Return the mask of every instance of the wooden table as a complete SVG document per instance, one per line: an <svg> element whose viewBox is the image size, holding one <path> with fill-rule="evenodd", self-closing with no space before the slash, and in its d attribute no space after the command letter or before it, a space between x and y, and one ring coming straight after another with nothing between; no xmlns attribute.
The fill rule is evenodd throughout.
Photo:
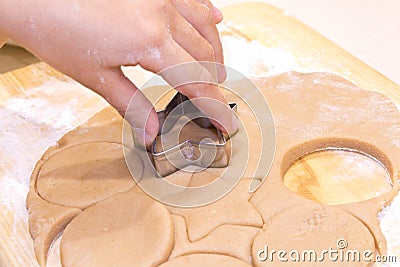
<svg viewBox="0 0 400 267"><path fill-rule="evenodd" d="M27 218L23 208L25 195L29 179L29 173L44 150L56 141L59 137L87 119L106 105L98 96L88 91L54 70L44 63L40 63L8 73L0 75L0 114L3 122L0 134L0 186L7 187L0 190L0 266L36 266L36 261L33 254L32 243L27 230ZM285 15L282 11L265 4L257 3L244 3L224 8L226 27L221 34L237 36L249 41L256 40L267 47L282 49L291 55L300 69L320 71L327 71L339 74L362 88L383 93L400 104L400 86L396 84L322 36L290 16ZM53 126L57 118L52 117L49 110L42 110L44 106L39 105L40 101L45 101L64 111L69 110L71 117L67 125ZM65 87L71 86L73 93L66 94L65 89L57 92L59 84ZM372 185L366 185L363 190L368 190ZM38 105L29 106L30 100ZM14 168L23 166L20 172ZM60 111L53 110L56 115ZM336 160L334 155L330 160ZM54 89L50 94L49 88Z"/></svg>

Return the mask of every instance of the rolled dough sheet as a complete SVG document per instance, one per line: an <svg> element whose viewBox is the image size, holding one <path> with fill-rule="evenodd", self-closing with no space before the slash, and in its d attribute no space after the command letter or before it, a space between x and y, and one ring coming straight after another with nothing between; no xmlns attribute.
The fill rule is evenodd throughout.
<svg viewBox="0 0 400 267"><path fill-rule="evenodd" d="M226 93L227 100L238 103L238 116L243 122L249 138L250 151L248 166L239 184L225 197L209 205L198 208L188 208L166 207L145 195L138 186L127 183L109 183L110 187L94 192L82 190L83 177L90 177L94 180L99 167L107 170L105 179L112 179L125 171L119 153L109 158L101 152L107 147L120 147L121 120L115 111L108 109L100 113L88 123L68 134L59 142L59 146L49 149L37 165L31 179L31 193L49 203L83 208L83 212L77 212L71 222L62 221L67 227L61 239L61 257L64 265L68 266L78 260L83 260L75 266L110 266L108 259L98 260L95 255L102 254L112 256L116 263L126 264L125 259L147 266L151 266L163 263L167 266L189 261L194 266L221 257L230 261L232 257L251 265L261 264L252 255L250 247L254 249L262 243L277 240L275 235L289 236L274 244L289 248L294 242L287 229L295 231L300 223L307 225L310 215L314 220L305 235L307 240L317 234L321 244L330 244L333 237L340 237L349 241L351 246L356 244L385 253L387 244L380 230L377 214L397 194L400 157L400 117L396 106L387 98L377 93L363 91L344 79L328 73L317 73L305 74L290 72L278 76L257 80L256 82L270 105L274 117L276 129L276 152L271 170L262 186L252 195L247 190L254 171L258 164L260 143L261 139L258 125L250 107L231 93ZM283 175L298 157L328 147L354 149L368 154L379 160L391 175L392 189L380 196L358 202L332 206L318 204L287 189L283 183ZM223 169L209 169L200 174L186 176L179 171L171 179L187 186L197 186L213 180ZM64 171L59 172L66 166L77 175L63 184L62 189L46 194L42 189L51 187L57 177L62 181L69 176ZM44 220L52 221L52 214L34 213L40 216L29 216L30 224L35 225ZM105 156L113 168L104 167L98 161ZM67 191L66 185L84 195L74 198L73 193ZM28 198L30 213L42 208L40 204L31 206ZM42 233L58 230L62 228L49 225ZM45 260L47 254L46 250L37 252L37 257ZM315 220L314 214L332 220ZM36 244L40 245L41 240L32 235ZM50 170L58 174L50 179ZM41 168L48 173L41 178ZM235 240L242 240L244 244L235 244ZM148 244L152 244L151 255L148 250ZM196 175L203 178L198 181L194 179ZM352 231L343 231L347 226ZM77 148L93 147L85 150ZM80 164L85 160L84 168ZM81 170L87 170L84 176Z"/></svg>

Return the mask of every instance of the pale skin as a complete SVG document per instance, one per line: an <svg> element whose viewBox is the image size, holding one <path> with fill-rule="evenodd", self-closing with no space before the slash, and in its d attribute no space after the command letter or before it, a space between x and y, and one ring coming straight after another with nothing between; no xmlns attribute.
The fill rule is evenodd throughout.
<svg viewBox="0 0 400 267"><path fill-rule="evenodd" d="M130 100L134 97L135 101L126 117L134 129L140 141L148 147L157 135L159 125L156 113L151 103L131 81L125 77L121 70L121 66L131 66L138 65L156 74L169 67L182 63L204 61L223 63L223 52L216 24L222 21L222 13L207 0L40 0L36 1L26 0L0 0L0 46L3 39L9 38L17 42L60 71L91 89L103 97L124 116ZM195 101L196 105L213 120L216 127L227 133L233 133L237 129L236 120L228 108L224 108L206 101ZM202 83L183 85L175 88L192 99L209 98L216 100L210 102L227 103L216 85ZM217 70L219 83L226 78L226 69L220 66ZM163 78L171 84L177 84L179 78L173 75Z"/></svg>

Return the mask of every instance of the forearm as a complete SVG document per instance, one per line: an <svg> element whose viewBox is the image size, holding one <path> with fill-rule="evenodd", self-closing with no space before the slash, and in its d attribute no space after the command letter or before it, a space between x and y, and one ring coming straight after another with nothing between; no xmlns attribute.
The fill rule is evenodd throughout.
<svg viewBox="0 0 400 267"><path fill-rule="evenodd" d="M2 0L0 3L0 36L7 38L13 39L20 42L20 39L26 39L32 35L28 29L28 26L30 19L36 17L35 12L33 5L30 1L24 0L15 0L17 1L9 0Z"/></svg>
<svg viewBox="0 0 400 267"><path fill-rule="evenodd" d="M25 0L0 0L0 37L5 37L2 39L11 39L30 50L38 54L40 54L54 37L55 33L59 30L56 26L59 19L64 17L61 12L66 11L65 6L72 6L66 3L71 1L58 0L60 1L39 0L35 1Z"/></svg>

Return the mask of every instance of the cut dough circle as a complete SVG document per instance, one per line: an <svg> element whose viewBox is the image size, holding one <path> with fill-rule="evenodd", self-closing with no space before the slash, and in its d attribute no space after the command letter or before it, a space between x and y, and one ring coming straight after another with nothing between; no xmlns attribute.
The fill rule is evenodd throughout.
<svg viewBox="0 0 400 267"><path fill-rule="evenodd" d="M116 266L120 267L127 266L155 266L167 260L174 244L174 229L171 217L166 207L141 193L130 191L124 193L120 193L108 199L98 203L88 208L75 218L66 228L63 234L60 246L61 261L63 266L92 266L101 267Z"/></svg>
<svg viewBox="0 0 400 267"><path fill-rule="evenodd" d="M232 267L247 267L251 266L245 262L229 256L214 254L191 254L189 255L183 256L176 258L161 265L158 267L202 267L206 266L215 267L227 266Z"/></svg>
<svg viewBox="0 0 400 267"><path fill-rule="evenodd" d="M125 162L123 151L123 145L117 143L99 142L78 145L65 149L51 157L42 167L37 178L37 190L40 196L49 202L65 206L75 207L83 209L112 195L119 192L125 192L135 186L134 180L131 176Z"/></svg>
<svg viewBox="0 0 400 267"><path fill-rule="evenodd" d="M266 224L264 228L256 237L253 243L252 252L253 263L256 266L368 266L370 262L363 260L364 253L375 253L375 245L373 236L365 225L350 214L337 208L315 204L298 206L282 212L274 217ZM361 260L353 261L353 255L348 251L359 251ZM281 259L277 258L280 250L285 251L286 255L280 255ZM324 249L328 251L324 255ZM314 252L315 254L310 256L309 254ZM332 255L328 252L332 250ZM345 257L349 258L348 262Z"/></svg>

